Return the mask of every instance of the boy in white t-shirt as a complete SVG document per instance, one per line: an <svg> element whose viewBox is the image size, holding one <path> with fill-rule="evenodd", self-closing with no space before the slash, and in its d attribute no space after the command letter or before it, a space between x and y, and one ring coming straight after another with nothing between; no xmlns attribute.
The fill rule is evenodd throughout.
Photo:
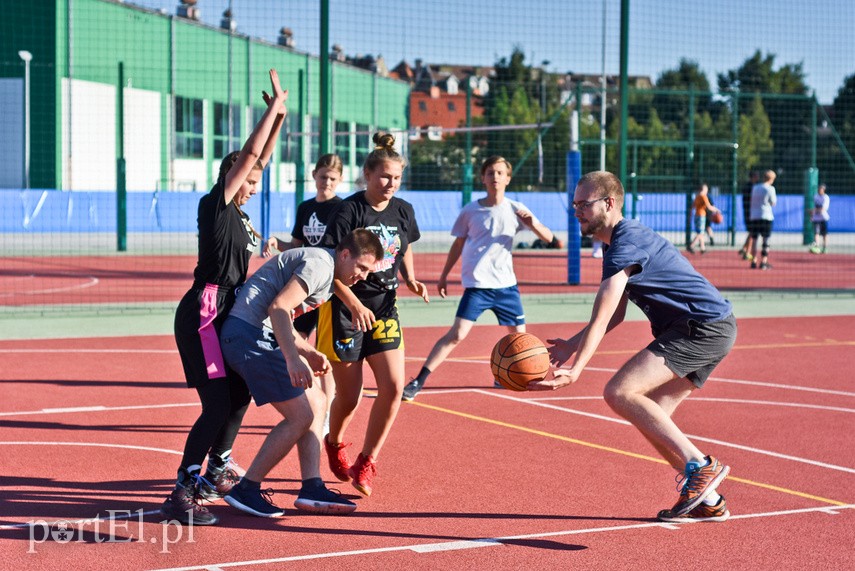
<svg viewBox="0 0 855 571"><path fill-rule="evenodd" d="M525 332L525 318L512 260L513 239L516 233L527 227L553 248L561 245L554 233L537 219L522 203L505 198L505 190L511 179L513 166L503 157L493 155L481 165L481 179L486 188L487 196L464 206L455 222L451 232L455 239L450 248L445 265L438 281L438 290L441 297L446 297L448 275L458 259L462 258L462 281L465 291L460 301L454 323L449 331L436 342L418 375L404 389L402 400L412 401L423 386L429 376L468 334L478 317L488 309L493 311L500 324L508 327L509 332Z"/></svg>
<svg viewBox="0 0 855 571"><path fill-rule="evenodd" d="M814 206L811 212L811 219L814 229L814 241L810 248L810 252L814 254L825 254L827 251L827 240L830 198L826 193L826 185L822 184L817 188L817 193L814 197ZM822 240L822 244L820 247L820 236Z"/></svg>

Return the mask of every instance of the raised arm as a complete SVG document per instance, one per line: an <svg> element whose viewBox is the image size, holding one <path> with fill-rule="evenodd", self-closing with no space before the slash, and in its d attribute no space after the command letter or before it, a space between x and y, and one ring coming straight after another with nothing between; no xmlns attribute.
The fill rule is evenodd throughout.
<svg viewBox="0 0 855 571"><path fill-rule="evenodd" d="M231 202L250 173L255 166L257 162L261 160L281 107L283 107L287 98L287 91L283 91L280 85L277 72L273 69L269 71L273 95L269 97L268 107L242 148L238 159L225 176L224 200L226 204ZM281 118L279 122L281 128Z"/></svg>

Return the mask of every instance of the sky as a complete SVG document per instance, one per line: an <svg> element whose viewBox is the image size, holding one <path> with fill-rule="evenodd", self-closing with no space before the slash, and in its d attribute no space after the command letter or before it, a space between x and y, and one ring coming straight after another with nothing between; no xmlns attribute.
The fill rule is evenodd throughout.
<svg viewBox="0 0 855 571"><path fill-rule="evenodd" d="M382 55L390 68L405 58L411 65L417 58L430 63L493 65L499 58L508 56L516 46L523 50L528 64L543 65L551 72L602 73L604 50L606 74L619 74L620 0L330 0L330 44L340 44L348 55ZM630 0L629 75L648 75L654 80L664 71L678 67L681 57L697 62L715 89L717 74L737 68L757 51L775 55L775 66L802 63L807 83L824 105L832 102L847 76L855 75L855 0ZM320 41L320 0L197 0L203 21L218 26L222 12L231 5L238 31L273 42L282 26L293 29L297 50L318 54ZM127 0L135 4L174 13L179 0ZM603 35L604 7L606 15Z"/></svg>

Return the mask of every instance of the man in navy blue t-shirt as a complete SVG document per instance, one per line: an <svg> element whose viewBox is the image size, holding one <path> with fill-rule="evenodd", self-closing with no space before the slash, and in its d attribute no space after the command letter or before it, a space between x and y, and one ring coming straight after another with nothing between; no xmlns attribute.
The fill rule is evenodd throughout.
<svg viewBox="0 0 855 571"><path fill-rule="evenodd" d="M659 512L658 520L674 522L697 521L724 521L729 515L724 498L715 491L731 468L699 450L674 423L671 416L678 405L696 389L701 387L717 365L731 350L736 338L736 324L731 305L687 260L670 242L637 221L623 219L624 190L618 178L611 173L599 171L586 174L576 186L573 206L583 234L599 239L605 244L602 280L589 324L570 339L548 339L551 361L556 367L552 379L530 383L529 388L535 390L553 390L575 382L595 352L605 334L624 320L628 300L637 305L650 320L655 340L628 361L606 385L603 397L614 411L632 423L673 468L682 473L680 497L673 507Z"/></svg>

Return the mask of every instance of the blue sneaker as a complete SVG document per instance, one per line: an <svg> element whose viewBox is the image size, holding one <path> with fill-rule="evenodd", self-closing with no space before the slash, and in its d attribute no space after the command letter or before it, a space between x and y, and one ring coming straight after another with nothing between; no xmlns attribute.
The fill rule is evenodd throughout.
<svg viewBox="0 0 855 571"><path fill-rule="evenodd" d="M272 503L272 498L273 492L271 488L263 491L259 489L247 489L240 485L236 485L224 498L225 502L240 510L255 516L272 518L284 515L284 510Z"/></svg>
<svg viewBox="0 0 855 571"><path fill-rule="evenodd" d="M423 387L423 383L419 380L414 378L403 388L402 399L404 401L413 401L417 395Z"/></svg>
<svg viewBox="0 0 855 571"><path fill-rule="evenodd" d="M298 497L294 503L295 507L299 510L319 514L349 514L356 510L356 505L353 501L348 500L336 491L330 490L323 485L307 489L305 486L300 490Z"/></svg>

